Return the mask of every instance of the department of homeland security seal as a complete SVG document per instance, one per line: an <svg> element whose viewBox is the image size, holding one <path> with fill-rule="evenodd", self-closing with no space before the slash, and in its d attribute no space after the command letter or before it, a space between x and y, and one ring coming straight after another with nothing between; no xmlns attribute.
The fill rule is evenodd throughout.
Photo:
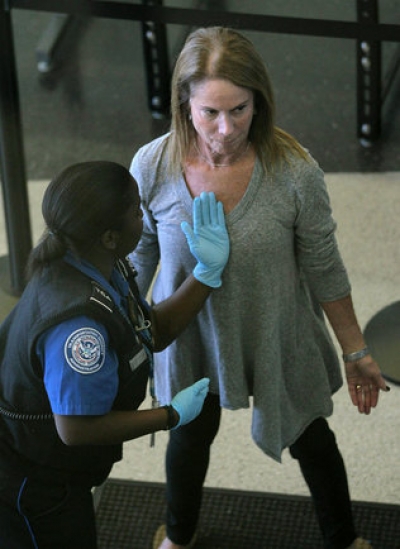
<svg viewBox="0 0 400 549"><path fill-rule="evenodd" d="M91 374L96 372L103 366L105 358L105 343L103 335L98 331L92 328L87 327L76 330L68 337L64 347L64 355L69 366L76 371L82 374Z"/></svg>

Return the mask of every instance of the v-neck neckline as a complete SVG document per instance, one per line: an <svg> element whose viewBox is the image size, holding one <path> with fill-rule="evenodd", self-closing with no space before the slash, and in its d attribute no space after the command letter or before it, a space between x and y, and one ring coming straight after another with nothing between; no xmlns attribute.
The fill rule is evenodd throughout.
<svg viewBox="0 0 400 549"><path fill-rule="evenodd" d="M242 197L238 203L229 213L225 215L226 221L230 225L235 223L243 217L253 201L264 178L262 176L262 169L260 161L256 158L251 176L247 187ZM177 188L179 197L189 214L191 215L193 198L187 185L183 173L179 178Z"/></svg>

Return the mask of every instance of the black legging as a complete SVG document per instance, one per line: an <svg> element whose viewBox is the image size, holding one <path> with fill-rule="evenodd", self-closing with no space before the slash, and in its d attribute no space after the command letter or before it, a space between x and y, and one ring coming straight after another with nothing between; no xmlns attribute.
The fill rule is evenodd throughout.
<svg viewBox="0 0 400 549"><path fill-rule="evenodd" d="M167 535L173 542L183 545L188 544L194 534L198 520L202 497L202 489L210 459L210 447L219 429L221 413L218 395L208 395L201 414L192 423L171 432L166 457L167 489ZM326 549L345 549L355 540L356 533L354 528L345 467L334 436L325 419L319 418L313 422L290 448L291 455L298 460L302 472L311 492Z"/></svg>

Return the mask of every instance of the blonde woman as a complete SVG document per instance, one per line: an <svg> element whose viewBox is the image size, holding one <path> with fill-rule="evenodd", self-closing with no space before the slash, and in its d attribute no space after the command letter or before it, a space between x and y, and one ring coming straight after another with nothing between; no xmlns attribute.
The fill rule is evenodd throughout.
<svg viewBox="0 0 400 549"><path fill-rule="evenodd" d="M297 459L313 498L326 549L366 549L372 546L359 537L354 527L344 464L326 418L333 414L332 395L343 385L340 364L321 312L325 311L342 349L350 398L360 413L368 414L377 404L380 390L387 390L379 368L368 351L353 310L350 284L336 243L335 226L322 172L313 158L293 137L276 127L273 91L264 63L251 42L239 32L219 27L197 29L189 36L177 60L172 79L172 131L141 148L132 161L131 172L139 183L144 213L144 234L132 257L140 272L138 280L142 292L146 292L161 260L152 295L157 301L172 293L193 267L193 260L186 250L176 219L186 218L190 222L192 200L202 192L211 190L224 205L232 252L223 275L223 286L214 292L201 313L169 348L155 358L156 392L160 402L167 402L179 389L207 375L211 386L202 412L192 424L171 433L166 458L168 508L165 525L155 534L154 549L182 549L194 546L202 495L202 488L209 461L211 444L218 431L221 408L232 410L248 407L253 398L252 438L264 453L279 462L285 447Z"/></svg>

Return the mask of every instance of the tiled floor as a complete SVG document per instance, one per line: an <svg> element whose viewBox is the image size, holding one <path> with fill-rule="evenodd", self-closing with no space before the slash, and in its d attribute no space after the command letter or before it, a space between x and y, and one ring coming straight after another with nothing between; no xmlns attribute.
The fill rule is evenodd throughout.
<svg viewBox="0 0 400 549"><path fill-rule="evenodd" d="M279 124L297 136L319 161L326 173L335 216L339 224L338 236L353 285L354 298L362 327L381 308L400 299L400 131L399 82L395 82L386 104L382 140L370 149L362 148L355 137L355 46L351 41L249 33L267 60L275 87ZM167 128L167 120L154 120L147 111L139 24L101 20L86 21L69 40L70 49L64 52L64 62L48 75L39 74L36 69L35 48L50 15L18 12L14 14L14 23L25 140L26 160L34 241L42 229L40 209L41 194L50 178L69 163L91 159L111 159L128 165L135 149ZM400 503L400 386L393 385L390 393L383 396L379 407L368 417L359 416L351 405L344 387L335 397L335 410L332 422L348 468L353 499ZM221 431L214 446L207 482L209 486L301 494L308 494L296 465L285 452L281 466L264 457L250 440L250 410L224 413ZM112 474L117 477L164 481L163 458L167 434L159 433L155 448L149 448L148 438L127 443L124 461L115 466ZM7 293L7 241L3 224L0 234L0 316L4 317L17 299ZM329 18L351 18L355 16L348 0L336 0L329 3ZM276 1L270 3L271 13L300 13L300 4L293 1L283 3ZM382 2L386 19L397 3L393 0ZM170 30L171 50L182 29ZM324 11L320 2L314 0L315 10ZM391 52L389 45L384 52L385 64ZM264 2L250 2L254 10Z"/></svg>

